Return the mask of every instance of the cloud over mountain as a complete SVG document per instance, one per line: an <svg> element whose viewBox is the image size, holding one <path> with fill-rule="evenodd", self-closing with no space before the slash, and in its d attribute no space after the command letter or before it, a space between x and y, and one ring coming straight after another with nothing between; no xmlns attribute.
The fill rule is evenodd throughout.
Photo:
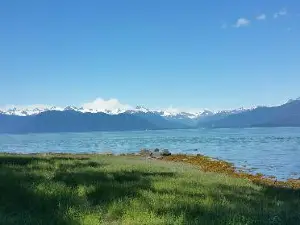
<svg viewBox="0 0 300 225"><path fill-rule="evenodd" d="M106 100L101 98L98 98L93 101L82 104L82 106L84 109L88 109L100 111L104 111L107 110L112 111L123 110L127 110L132 108L130 105L126 104L122 104L118 99L114 99L114 98Z"/></svg>

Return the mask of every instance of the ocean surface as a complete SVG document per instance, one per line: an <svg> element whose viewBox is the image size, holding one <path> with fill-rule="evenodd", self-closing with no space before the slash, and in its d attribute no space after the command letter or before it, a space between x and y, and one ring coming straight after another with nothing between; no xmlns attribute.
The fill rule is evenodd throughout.
<svg viewBox="0 0 300 225"><path fill-rule="evenodd" d="M222 159L234 163L237 167L246 169L254 173L262 173L269 176L275 175L278 179L300 178L300 128L251 128L247 129L207 129L151 131L111 132L70 133L37 134L15 135L4 134L0 135L0 152L23 153L67 152L68 153L85 153L100 152L127 153L137 152L142 148L164 148L168 149L173 153L202 154L215 158Z"/></svg>

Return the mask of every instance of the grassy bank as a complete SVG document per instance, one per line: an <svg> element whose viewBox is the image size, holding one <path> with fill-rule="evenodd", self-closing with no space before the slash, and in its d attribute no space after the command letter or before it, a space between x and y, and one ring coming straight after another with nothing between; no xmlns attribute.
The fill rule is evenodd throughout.
<svg viewBox="0 0 300 225"><path fill-rule="evenodd" d="M230 176L230 174L206 172L200 171L198 166L183 163L177 158L165 160L149 160L144 157L122 156L87 155L9 155L1 154L0 159L0 225L25 224L54 224L76 225L83 224L127 224L131 225L150 224L242 224L300 224L300 191L295 188L272 186L264 183L256 184L248 179Z"/></svg>
<svg viewBox="0 0 300 225"><path fill-rule="evenodd" d="M300 189L300 179L294 179L282 180L278 181L275 176L269 177L264 175L260 173L252 174L240 169L238 169L231 163L221 160L216 160L206 156L202 155L193 156L191 155L185 155L174 155L162 158L166 161L182 162L197 166L201 170L205 172L211 172L225 174L231 177L240 178L246 179L251 181L256 184L275 187L280 188Z"/></svg>

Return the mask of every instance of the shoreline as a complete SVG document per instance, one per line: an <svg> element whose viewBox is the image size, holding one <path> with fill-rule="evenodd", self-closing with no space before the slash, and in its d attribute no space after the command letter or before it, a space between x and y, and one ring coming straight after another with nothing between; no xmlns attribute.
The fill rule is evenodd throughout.
<svg viewBox="0 0 300 225"><path fill-rule="evenodd" d="M102 156L124 157L128 156L133 157L145 157L154 160L167 161L184 163L192 165L198 167L199 170L210 173L223 174L231 177L245 179L249 180L255 184L275 187L282 188L289 188L293 189L298 190L300 189L300 179L295 179L277 180L275 176L267 176L261 173L253 174L244 170L240 168L235 167L234 164L226 161L199 154L195 155L181 154L174 154L167 156L163 156L159 158L151 157L145 152L128 153L118 154L114 154L110 152L105 152L97 153L93 152L89 153L56 153L52 152L44 153L15 153L1 152L0 156L27 156L53 157L51 156L60 157L67 157L72 159L88 157L93 156Z"/></svg>
<svg viewBox="0 0 300 225"><path fill-rule="evenodd" d="M294 188L263 184L254 184L250 179L233 177L224 173L232 168L232 164L215 160L202 156L174 155L163 157L158 153L168 154L166 150L160 152L156 150L151 154L143 154L113 155L109 153L95 154L14 154L0 154L0 177L1 181L0 216L0 224L76 224L88 225L101 224L129 224L133 225L150 224L264 224L299 224L300 214L300 189Z"/></svg>
<svg viewBox="0 0 300 225"><path fill-rule="evenodd" d="M252 174L242 169L235 167L234 164L223 160L217 159L202 155L190 155L178 154L164 157L161 159L167 161L182 162L187 163L196 166L201 170L205 172L210 172L220 174L224 174L230 176L230 177L246 179L256 184L277 187L297 189L300 189L300 179L295 179L277 180L275 176L267 176L261 173Z"/></svg>

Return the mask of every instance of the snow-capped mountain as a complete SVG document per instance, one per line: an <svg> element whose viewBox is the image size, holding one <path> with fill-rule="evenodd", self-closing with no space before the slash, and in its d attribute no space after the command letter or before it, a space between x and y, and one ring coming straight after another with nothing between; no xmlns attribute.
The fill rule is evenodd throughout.
<svg viewBox="0 0 300 225"><path fill-rule="evenodd" d="M254 106L256 107L245 108L243 107L235 109L225 110L218 111L213 114L222 114L226 115L227 113L227 115L232 114L237 114L242 112L249 111L256 109L259 106Z"/></svg>
<svg viewBox="0 0 300 225"><path fill-rule="evenodd" d="M48 111L62 111L65 109L53 106L52 106L50 107L39 107L35 108L29 107L30 108L18 107L14 107L6 109L4 109L0 110L0 113L8 115L25 116L36 115L43 112Z"/></svg>
<svg viewBox="0 0 300 225"><path fill-rule="evenodd" d="M208 110L190 111L182 111L174 109L158 110L153 110L140 106L133 108L125 107L121 108L117 107L112 107L109 109L101 108L68 106L66 107L42 106L20 107L8 107L0 111L0 133L27 133L58 132L79 132L102 131L146 130L165 129L180 129L202 127L202 128L243 127L270 126L291 126L300 127L300 100L294 100L279 106L267 107L255 107L247 109L243 108L213 112Z"/></svg>
<svg viewBox="0 0 300 225"><path fill-rule="evenodd" d="M112 110L106 109L102 110L85 108L81 107L71 106L63 107L49 106L47 107L34 108L28 107L29 108L23 107L15 107L3 109L0 109L0 113L3 114L9 115L24 116L36 115L47 111L75 111L85 113L97 113L102 112L108 114L118 114L123 113L126 111L121 109Z"/></svg>
<svg viewBox="0 0 300 225"><path fill-rule="evenodd" d="M252 110L243 108L231 110L225 110L216 112L205 110L194 112L180 111L175 109L157 110L152 110L147 108L143 106L136 106L135 108L127 109L91 109L82 107L70 106L64 107L48 106L46 107L38 107L34 108L30 107L26 108L27 107L15 107L3 109L0 109L1 114L21 116L25 116L36 115L46 111L75 111L85 113L98 113L100 112L113 115L117 114L126 113L132 114L139 113L143 113L148 114L146 113L156 114L161 116L167 119L176 119L180 120L187 119L196 120L202 117L211 116L217 114L233 114L249 110Z"/></svg>
<svg viewBox="0 0 300 225"><path fill-rule="evenodd" d="M281 105L275 106L260 106L245 110L240 110L239 114L234 112L228 115L216 114L210 118L204 118L199 121L198 127L215 128L228 128L261 127L300 127L300 99L295 99Z"/></svg>
<svg viewBox="0 0 300 225"><path fill-rule="evenodd" d="M68 106L64 108L64 111L79 111L83 110L83 108L79 108L74 106Z"/></svg>
<svg viewBox="0 0 300 225"><path fill-rule="evenodd" d="M163 110L160 109L154 110L141 106L121 108L116 107L108 109L103 108L81 107L71 106L63 107L37 105L33 107L17 107L15 106L10 108L0 109L0 114L20 116L30 116L39 114L48 111L74 111L84 113L103 113L111 115L115 115L128 114L137 116L146 119L154 124L159 125L166 127L180 127L180 124L185 126L189 126L194 127L200 122L210 121L213 120L217 120L226 116L243 112L254 109L254 108L247 109L243 108L236 109L232 110L226 110L214 112L206 109L205 110L191 111L184 111L172 108L170 108Z"/></svg>
<svg viewBox="0 0 300 225"><path fill-rule="evenodd" d="M127 113L131 114L140 113L153 113L156 111L152 110L151 110L143 106L137 106L134 108L128 109L123 111L122 113Z"/></svg>
<svg viewBox="0 0 300 225"><path fill-rule="evenodd" d="M286 102L289 103L296 101L300 101L300 97L294 99L290 99Z"/></svg>

